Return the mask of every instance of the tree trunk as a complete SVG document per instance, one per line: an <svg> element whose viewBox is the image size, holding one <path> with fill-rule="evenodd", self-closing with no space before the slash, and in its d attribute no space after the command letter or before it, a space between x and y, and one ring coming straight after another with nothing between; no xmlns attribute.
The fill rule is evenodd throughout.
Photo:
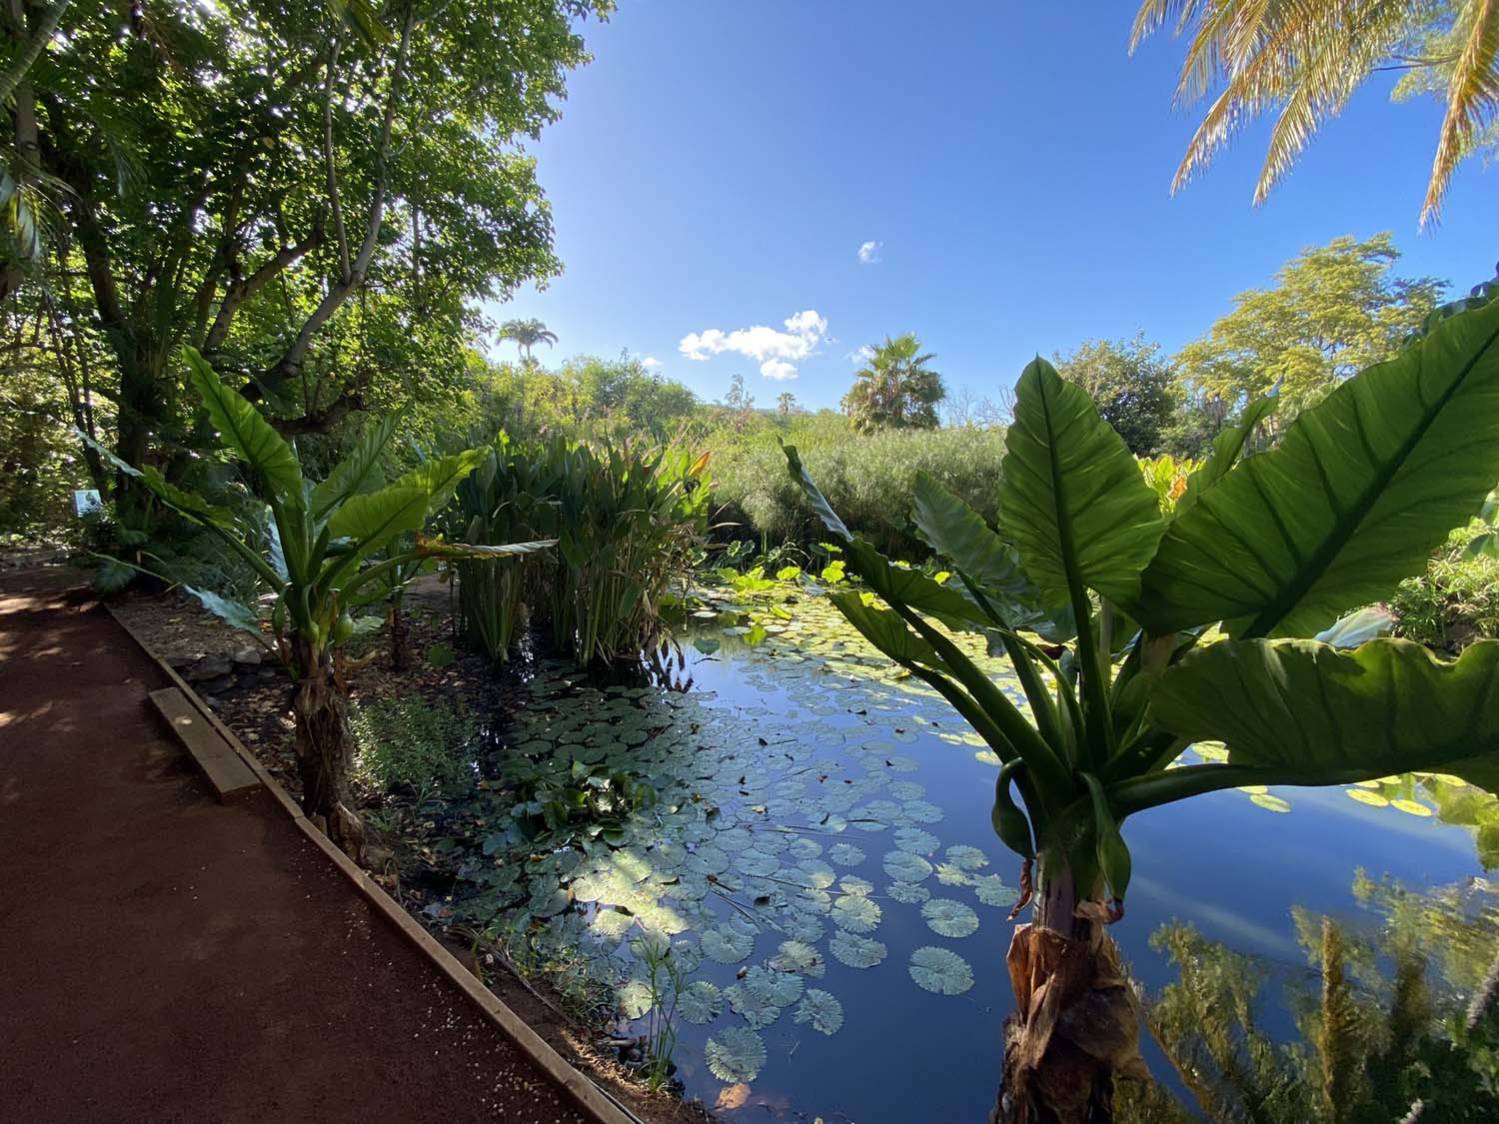
<svg viewBox="0 0 1499 1124"><path fill-rule="evenodd" d="M406 669L407 664L408 648L405 622L402 611L402 599L399 594L392 600L389 612L390 644L390 652L393 670L402 671Z"/></svg>
<svg viewBox="0 0 1499 1124"><path fill-rule="evenodd" d="M322 648L298 634L292 638L299 678L294 697L297 760L303 789L302 802L303 812L338 846L359 861L364 841L364 828L355 810L348 778L351 744L345 699L335 684L331 650Z"/></svg>
<svg viewBox="0 0 1499 1124"><path fill-rule="evenodd" d="M1006 960L1018 1009L1005 1023L1002 1083L990 1118L991 1124L1106 1124L1112 1120L1115 1076L1143 1076L1144 1067L1138 1053L1139 1015L1113 941L1105 932L1101 887L1080 898L1065 857L1042 854L1034 921L1016 928Z"/></svg>

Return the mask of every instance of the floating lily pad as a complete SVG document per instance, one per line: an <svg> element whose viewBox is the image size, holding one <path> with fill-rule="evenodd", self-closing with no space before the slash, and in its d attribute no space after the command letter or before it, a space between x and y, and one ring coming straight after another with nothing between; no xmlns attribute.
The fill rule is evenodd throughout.
<svg viewBox="0 0 1499 1124"><path fill-rule="evenodd" d="M956 845L948 848L946 852L946 857L948 862L966 871L976 871L990 864L984 852L975 847L964 845Z"/></svg>
<svg viewBox="0 0 1499 1124"><path fill-rule="evenodd" d="M846 843L837 843L827 851L827 857L830 862L843 866L855 866L865 861L866 856L864 851L854 845Z"/></svg>
<svg viewBox="0 0 1499 1124"><path fill-rule="evenodd" d="M837 882L839 890L846 894L863 895L867 896L873 893L874 885L865 879L852 875L846 875Z"/></svg>
<svg viewBox="0 0 1499 1124"><path fill-rule="evenodd" d="M981 903L996 907L1009 907L1018 897L1018 893L1004 882L998 874L977 877L974 882L975 894Z"/></svg>
<svg viewBox="0 0 1499 1124"><path fill-rule="evenodd" d="M778 1007L790 1006L802 995L804 987L803 977L795 972L777 970L763 965L755 965L749 969L743 982L745 988L763 1002Z"/></svg>
<svg viewBox="0 0 1499 1124"><path fill-rule="evenodd" d="M935 868L936 875L939 882L945 885L958 886L965 886L972 885L976 879L972 874L952 863L938 863Z"/></svg>
<svg viewBox="0 0 1499 1124"><path fill-rule="evenodd" d="M970 935L979 928L979 917L968 905L949 899L931 899L922 908L922 916L932 930L942 937L961 938Z"/></svg>
<svg viewBox="0 0 1499 1124"><path fill-rule="evenodd" d="M1432 817L1432 810L1416 801L1406 798L1399 798L1390 801L1390 806L1405 813L1421 817Z"/></svg>
<svg viewBox="0 0 1499 1124"><path fill-rule="evenodd" d="M714 1020L722 1013L724 1002L720 989L710 981L696 980L686 985L677 995L677 1010L688 1022L698 1025L704 1025Z"/></svg>
<svg viewBox="0 0 1499 1124"><path fill-rule="evenodd" d="M928 991L944 995L960 995L972 987L974 979L971 967L962 957L947 949L931 946L924 946L912 952L908 969L911 977L919 986Z"/></svg>
<svg viewBox="0 0 1499 1124"><path fill-rule="evenodd" d="M1387 798L1377 793L1364 788L1352 788L1345 790L1345 794L1354 800L1373 807L1386 807L1391 803Z"/></svg>
<svg viewBox="0 0 1499 1124"><path fill-rule="evenodd" d="M879 925L882 914L881 907L874 901L867 897L858 895L849 895L838 898L832 905L831 920L841 929L858 934L866 934L874 931Z"/></svg>
<svg viewBox="0 0 1499 1124"><path fill-rule="evenodd" d="M904 820L928 824L940 822L945 816L943 809L932 803L922 800L908 800L902 806L902 816Z"/></svg>
<svg viewBox="0 0 1499 1124"><path fill-rule="evenodd" d="M732 1083L737 1082L749 1083L756 1079L766 1060L766 1047L760 1036L752 1030L739 1027L730 1027L718 1032L707 1040L704 1056L710 1071L721 1080Z"/></svg>
<svg viewBox="0 0 1499 1124"><path fill-rule="evenodd" d="M930 899L930 892L926 887L919 884L902 882L897 881L890 884L886 890L886 895L893 900L905 904L920 904Z"/></svg>
<svg viewBox="0 0 1499 1124"><path fill-rule="evenodd" d="M810 1023L813 1029L830 1036L836 1033L843 1025L844 1015L841 1004L837 998L830 993L819 989L809 989L794 1012L793 1019L797 1024Z"/></svg>
<svg viewBox="0 0 1499 1124"><path fill-rule="evenodd" d="M888 954L887 946L879 941L841 930L834 934L829 943L829 952L844 965L854 968L870 968L882 962Z"/></svg>
<svg viewBox="0 0 1499 1124"><path fill-rule="evenodd" d="M820 951L811 943L794 939L782 942L776 956L769 961L772 968L782 972L792 972L813 978L822 978L826 969L826 963Z"/></svg>
<svg viewBox="0 0 1499 1124"><path fill-rule="evenodd" d="M1250 797L1251 802L1264 809L1279 813L1288 813L1291 809L1291 805L1282 798L1269 794L1255 794Z"/></svg>
<svg viewBox="0 0 1499 1124"><path fill-rule="evenodd" d="M895 843L900 850L921 856L928 855L936 851L939 845L938 837L923 829L914 827L902 827L894 833Z"/></svg>
<svg viewBox="0 0 1499 1124"><path fill-rule="evenodd" d="M923 880L932 873L933 867L927 860L918 855L904 851L894 851L886 854L883 860L884 869L889 876L897 881L915 883Z"/></svg>
<svg viewBox="0 0 1499 1124"><path fill-rule="evenodd" d="M708 957L721 963L730 964L738 963L750 955L754 944L754 935L741 928L728 924L715 926L703 932L700 938L703 951Z"/></svg>
<svg viewBox="0 0 1499 1124"><path fill-rule="evenodd" d="M633 979L625 982L616 992L616 1001L620 1012L626 1019L636 1019L642 1017L655 1006L656 997L648 983L642 980Z"/></svg>

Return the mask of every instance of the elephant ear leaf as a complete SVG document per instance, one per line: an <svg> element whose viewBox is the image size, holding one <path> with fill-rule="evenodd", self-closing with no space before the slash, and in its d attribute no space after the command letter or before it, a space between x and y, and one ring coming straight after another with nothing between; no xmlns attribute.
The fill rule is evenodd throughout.
<svg viewBox="0 0 1499 1124"><path fill-rule="evenodd" d="M1452 773L1493 792L1499 792L1499 640L1474 643L1454 662L1437 661L1421 644L1380 638L1349 651L1311 640L1222 641L1191 653L1162 675L1151 696L1152 714L1161 725L1186 738L1223 741L1229 748L1229 764L1269 770L1271 783L1320 785L1352 782L1411 771Z"/></svg>
<svg viewBox="0 0 1499 1124"><path fill-rule="evenodd" d="M365 430L352 452L335 466L326 479L314 487L312 494L312 510L315 518L321 519L341 502L351 496L372 491L382 486L385 482L381 464L382 456L394 433L395 417L389 417Z"/></svg>
<svg viewBox="0 0 1499 1124"><path fill-rule="evenodd" d="M1400 580L1420 571L1451 530L1477 513L1499 472L1499 302L1446 319L1424 338L1347 382L1296 420L1275 449L1241 462L1174 520L1143 580L1139 616L1153 633L1162 634L1220 621L1234 638L1308 635L1329 624L1341 611L1385 598Z"/></svg>
<svg viewBox="0 0 1499 1124"><path fill-rule="evenodd" d="M249 401L224 385L208 362L192 347L183 347L183 356L188 365L189 377L201 396L212 423L226 442L268 482L283 503L301 504L304 492L303 477L295 454L291 447Z"/></svg>
<svg viewBox="0 0 1499 1124"><path fill-rule="evenodd" d="M1024 570L1046 601L1075 601L1084 586L1123 606L1135 602L1142 572L1154 554L1163 529L1158 501L1120 435L1103 420L1083 388L1064 381L1050 364L1038 357L1026 367L1017 385L1015 420L1007 432L1000 495L1003 529L1016 546Z"/></svg>

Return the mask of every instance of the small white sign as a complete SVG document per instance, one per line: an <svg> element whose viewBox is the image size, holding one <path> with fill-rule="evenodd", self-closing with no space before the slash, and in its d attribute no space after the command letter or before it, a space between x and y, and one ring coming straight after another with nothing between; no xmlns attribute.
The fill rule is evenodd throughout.
<svg viewBox="0 0 1499 1124"><path fill-rule="evenodd" d="M86 489L73 491L73 504L76 516L81 518L85 516L102 512L103 506L99 491L94 489Z"/></svg>

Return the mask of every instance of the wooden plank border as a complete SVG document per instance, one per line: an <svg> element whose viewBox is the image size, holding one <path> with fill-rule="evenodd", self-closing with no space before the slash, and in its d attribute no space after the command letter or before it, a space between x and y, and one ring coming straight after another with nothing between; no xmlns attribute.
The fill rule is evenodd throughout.
<svg viewBox="0 0 1499 1124"><path fill-rule="evenodd" d="M578 1107L600 1124L645 1124L642 1120L573 1066L447 950L396 901L308 820L297 803L181 676L153 651L142 636L108 604L103 605L110 616L240 757L302 832L355 887L363 897L423 955L466 996L482 1015L508 1037L527 1058L570 1095Z"/></svg>

